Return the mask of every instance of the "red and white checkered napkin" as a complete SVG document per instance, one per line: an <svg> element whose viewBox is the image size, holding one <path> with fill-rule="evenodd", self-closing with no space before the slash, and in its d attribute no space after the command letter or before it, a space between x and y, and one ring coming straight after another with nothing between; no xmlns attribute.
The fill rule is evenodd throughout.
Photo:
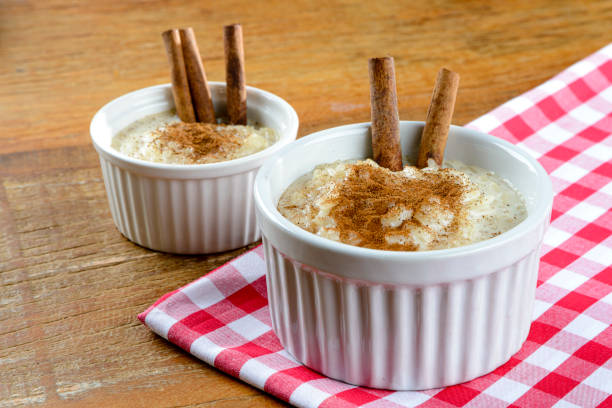
<svg viewBox="0 0 612 408"><path fill-rule="evenodd" d="M164 296L138 317L153 331L213 366L294 405L302 407L366 407L460 406L575 407L612 406L612 255L612 43L542 85L512 100L468 125L518 144L538 159L550 175L556 193L550 229L546 235L540 267L533 322L529 336L521 350L504 365L487 375L461 385L421 392L394 392L356 387L321 376L296 362L282 347L272 331L266 296L265 269L261 246L186 286Z"/></svg>

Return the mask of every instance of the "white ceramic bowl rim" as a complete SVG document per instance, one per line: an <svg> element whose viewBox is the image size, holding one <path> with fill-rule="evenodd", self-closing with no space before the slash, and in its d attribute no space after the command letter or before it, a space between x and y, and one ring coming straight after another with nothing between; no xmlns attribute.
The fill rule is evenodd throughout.
<svg viewBox="0 0 612 408"><path fill-rule="evenodd" d="M279 135L279 140L265 149L250 155L227 161L202 164L171 164L151 162L131 157L120 152L105 144L97 142L99 138L103 137L96 124L103 120L103 116L109 107L140 94L146 94L159 89L170 88L171 84L167 83L139 89L113 99L98 110L92 119L90 126L90 133L94 146L99 152L103 152L121 163L128 165L132 168L147 170L170 171L175 175L197 173L202 176L213 176L230 171L245 171L257 166L262 160L278 151L282 147L293 140L293 135L297 134L298 124L298 118L297 114L291 105L283 99L273 93L247 85L247 115L249 108L249 95L255 95L282 107L290 117L289 127L283 134ZM220 86L225 87L225 82L209 81L211 87Z"/></svg>
<svg viewBox="0 0 612 408"><path fill-rule="evenodd" d="M523 221L513 228L493 238L456 248L412 252L404 251L391 251L365 248L351 245L321 237L302 229L281 215L270 197L269 187L266 183L268 176L274 169L276 159L295 149L305 149L309 144L314 143L321 139L334 137L336 132L370 127L370 122L366 122L336 127L317 132L304 137L282 148L261 167L255 182L255 202L262 215L278 229L314 247L345 255L360 258L366 257L382 261L390 262L437 260L449 259L458 256L469 256L486 249L503 249L508 242L517 240L526 235L543 223L548 216L552 202L552 186L545 170L536 160L523 150L502 139L474 130L452 125L451 128L464 129L481 138L487 138L488 142L496 144L518 156L534 170L543 188L539 191L534 208ZM423 125L421 121L401 121L402 123ZM380 270L380 279L385 281L385 270Z"/></svg>

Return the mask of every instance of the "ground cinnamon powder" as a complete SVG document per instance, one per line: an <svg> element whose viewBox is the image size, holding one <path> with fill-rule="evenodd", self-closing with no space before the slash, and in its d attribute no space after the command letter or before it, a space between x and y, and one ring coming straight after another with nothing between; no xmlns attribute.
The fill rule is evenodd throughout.
<svg viewBox="0 0 612 408"><path fill-rule="evenodd" d="M227 125L218 124L177 122L169 125L163 129L158 131L156 137L159 142L178 153L183 153L189 149L189 154L194 161L205 157L210 158L225 158L232 152L238 149L242 144L243 140L231 132L223 130Z"/></svg>
<svg viewBox="0 0 612 408"><path fill-rule="evenodd" d="M393 205L399 205L416 212L422 204L430 204L433 197L441 207L452 212L454 217L448 230L456 229L458 221L461 216L461 197L465 188L454 175L444 170L433 173L422 172L423 178L408 178L400 172L395 172L365 164L354 164L351 168L346 179L335 188L337 202L330 214L336 222L342 241L349 240L356 234L359 241L359 246L377 249L412 251L419 249L413 243L397 244L389 244L385 239L385 233L390 231L383 226L381 219ZM396 230L409 232L411 225L426 227L413 217L404 221Z"/></svg>

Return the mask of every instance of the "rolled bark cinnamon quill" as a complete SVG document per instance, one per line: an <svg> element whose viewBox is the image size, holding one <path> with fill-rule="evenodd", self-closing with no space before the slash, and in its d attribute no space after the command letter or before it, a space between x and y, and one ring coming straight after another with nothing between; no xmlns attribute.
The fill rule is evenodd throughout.
<svg viewBox="0 0 612 408"><path fill-rule="evenodd" d="M180 37L182 48L184 63L186 71L193 108L198 122L215 123L215 115L212 101L210 88L207 81L204 68L197 45L193 29L191 27L180 30Z"/></svg>
<svg viewBox="0 0 612 408"><path fill-rule="evenodd" d="M433 159L440 167L443 163L444 153L455 103L459 80L459 74L442 67L438 74L434 88L430 105L428 109L425 126L422 133L417 164L417 168L422 168L427 167L429 159Z"/></svg>
<svg viewBox="0 0 612 408"><path fill-rule="evenodd" d="M370 91L371 101L371 126L373 158L380 166L385 167L393 171L399 171L403 169L399 132L399 123L394 66L394 61L392 57L370 58L369 63Z"/></svg>
<svg viewBox="0 0 612 408"><path fill-rule="evenodd" d="M246 90L244 64L244 54L242 34L242 30L239 24L224 26L224 38L226 62L227 107L229 119L232 124L246 125Z"/></svg>
<svg viewBox="0 0 612 408"><path fill-rule="evenodd" d="M180 35L178 29L172 29L164 32L162 34L171 70L172 90L177 114L183 122L195 122L196 118L192 103L188 81L185 67Z"/></svg>

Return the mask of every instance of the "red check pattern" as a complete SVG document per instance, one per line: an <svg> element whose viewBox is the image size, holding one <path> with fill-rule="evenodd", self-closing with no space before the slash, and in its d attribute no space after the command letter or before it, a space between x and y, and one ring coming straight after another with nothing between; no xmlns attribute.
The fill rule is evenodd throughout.
<svg viewBox="0 0 612 408"><path fill-rule="evenodd" d="M526 343L506 364L487 375L457 386L420 392L395 392L357 387L329 379L300 365L285 351L272 331L266 296L265 267L261 246L190 284L164 296L139 316L140 320L158 334L215 367L296 406L303 407L553 407L612 407L612 185L612 48L611 44L538 87L513 100L467 125L518 144L539 160L551 177L555 194L551 226L544 240L532 327Z"/></svg>

